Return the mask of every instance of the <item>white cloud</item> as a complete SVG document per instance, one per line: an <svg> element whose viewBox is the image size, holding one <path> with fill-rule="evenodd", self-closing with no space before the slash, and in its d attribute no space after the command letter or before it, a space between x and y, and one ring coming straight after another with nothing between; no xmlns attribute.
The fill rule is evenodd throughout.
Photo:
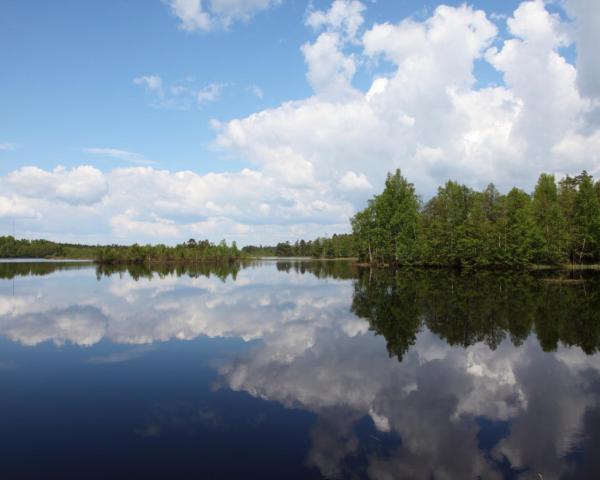
<svg viewBox="0 0 600 480"><path fill-rule="evenodd" d="M2 181L3 187L12 190L17 194L33 198L41 198L46 200L62 202L75 205L90 205L98 202L108 193L108 187L106 179L102 172L91 166L79 166L68 170L63 167L57 167L51 172L43 170L37 167L30 166L19 169L8 174Z"/></svg>
<svg viewBox="0 0 600 480"><path fill-rule="evenodd" d="M568 29L556 15L550 15L541 1L523 2L508 20L509 37L500 41L497 28L482 11L464 5L459 7L440 6L424 21L409 19L396 23L373 24L362 36L362 56L376 63L385 60L384 68L394 67L388 75L374 74L371 86L365 94L352 86L353 76L360 63L356 52L345 54L346 43L337 29L330 26L312 43L306 44L301 48L308 66L308 77L316 96L291 103L219 125L217 143L225 149L268 170L283 158L307 171L312 171L316 182L330 182L350 171L361 172L375 189L380 188L388 171L400 167L425 198L450 177L479 188L492 180L503 189L516 184L530 190L540 172L573 172L583 168L593 172L598 171L599 161L590 149L599 130L588 118L591 104L579 95L576 69L566 61L558 50L569 43ZM503 76L505 83L500 86L478 85L475 70L476 62L487 62ZM329 20L330 12L309 15L309 23L320 27L343 24ZM366 199L366 194L354 199L360 207Z"/></svg>
<svg viewBox="0 0 600 480"><path fill-rule="evenodd" d="M313 43L307 42L301 48L306 63L308 67L307 78L317 95L324 99L333 100L343 99L359 93L352 88L351 83L357 69L356 61L354 55L344 53L345 47L350 43L355 43L357 39L357 33L364 21L362 13L365 8L363 4L356 0L335 0L328 11L310 11L305 23L316 30L324 30Z"/></svg>
<svg viewBox="0 0 600 480"><path fill-rule="evenodd" d="M350 190L368 190L373 189L367 178L363 173L357 173L350 171L344 174L340 180L340 186L345 189Z"/></svg>
<svg viewBox="0 0 600 480"><path fill-rule="evenodd" d="M308 237L347 230L348 220L353 211L352 204L335 193L334 185L323 185L309 188L300 184L305 178L290 177L287 182L275 169L271 173L245 169L237 173L212 173L201 175L188 171L172 172L146 167L119 168L103 173L92 167L78 167L71 170L60 168L48 172L35 167L27 167L11 173L0 180L5 196L0 204L3 215L17 214L30 219L21 223L21 231L46 232L43 236L64 236L66 231L99 239L117 239L128 242L178 242L191 237L209 238L214 241L225 238L243 243L263 243L288 239L290 235L297 237Z"/></svg>
<svg viewBox="0 0 600 480"><path fill-rule="evenodd" d="M464 5L460 7L439 6L431 17L422 22L407 19L396 25L387 23L377 24L367 31L363 38L365 54L370 57L384 56L396 66L394 81L411 90L405 93L405 97L415 96L414 100L422 100L417 95L423 95L426 89L434 89L433 94L441 94L440 89L467 87L474 83L473 62L482 56L484 50L491 42L497 33L495 25L488 20L484 12Z"/></svg>
<svg viewBox="0 0 600 480"><path fill-rule="evenodd" d="M35 219L40 217L40 213L17 197L10 197L0 196L0 218L10 219L21 218L31 218Z"/></svg>
<svg viewBox="0 0 600 480"><path fill-rule="evenodd" d="M158 217L155 213L150 219L140 219L140 213L133 209L128 209L122 214L117 214L111 218L111 224L117 236L127 237L144 236L142 237L156 236L160 238L176 237L180 236L180 231L173 221Z"/></svg>
<svg viewBox="0 0 600 480"><path fill-rule="evenodd" d="M164 95L163 89L163 85L161 77L157 75L145 75L133 79L133 85L141 85L145 87L147 91L155 94L160 96Z"/></svg>
<svg viewBox="0 0 600 480"><path fill-rule="evenodd" d="M366 8L360 1L354 0L335 0L328 11L324 11L314 10L309 12L305 23L316 30L323 29L334 31L339 33L349 40L354 40L358 32L364 21L363 12Z"/></svg>
<svg viewBox="0 0 600 480"><path fill-rule="evenodd" d="M600 62L598 62L598 46L600 43L600 8L597 0L566 0L565 4L567 11L575 20L574 35L577 47L577 81L582 95L595 98L600 100Z"/></svg>
<svg viewBox="0 0 600 480"><path fill-rule="evenodd" d="M172 14L179 18L180 21L179 28L186 31L191 32L200 30L205 32L219 28L229 28L235 21L247 21L251 19L254 14L258 12L279 4L282 0L213 0L209 1L197 0L165 0L165 2L170 8Z"/></svg>
<svg viewBox="0 0 600 480"><path fill-rule="evenodd" d="M541 0L522 3L508 21L509 30L517 37L506 41L501 49L491 48L486 55L486 59L499 71L504 75L505 82L513 95L520 103L517 108L517 115L512 123L511 140L520 145L518 159L522 163L526 159L535 170L561 171L561 167L572 167L561 158L552 155L554 147L562 142L575 131L579 130L582 115L588 107L586 100L581 97L576 86L577 71L558 52L558 48L570 44L568 39L557 15L549 14ZM567 161L577 166L584 159L574 157ZM596 165L589 165L588 170L594 170Z"/></svg>
<svg viewBox="0 0 600 480"><path fill-rule="evenodd" d="M515 185L530 190L540 172L575 173L583 169L600 174L600 130L596 72L592 56L595 22L600 4L574 0L566 4L573 21L551 14L541 0L523 2L507 19L508 33L501 39L496 26L483 11L464 5L458 7L440 6L420 21L413 18L394 23L365 24L362 5L354 1L335 1L327 11L309 11L305 22L316 29L318 37L300 47L308 68L307 77L315 92L312 96L224 122L211 122L216 131L215 146L228 156L251 166L238 172L200 174L143 168L116 169L109 172L79 172L73 184L64 171L44 171L33 166L10 173L1 180L6 207L40 215L28 221L30 232L74 232L111 239L120 227L132 241L174 241L176 235L198 237L205 231L213 241L224 237L245 243L278 241L349 230L348 218L384 183L386 173L399 167L425 199L450 177L478 188L493 180L502 190ZM147 89L154 106L165 108L192 108L218 98L224 84L197 85L192 77L169 84L153 74L133 81ZM234 18L243 18L232 2L196 3L202 11L237 12ZM502 80L499 85L487 85L477 74L479 64L492 68ZM577 66L570 64L561 52L575 40ZM362 77L372 76L366 89L352 84L359 69ZM128 152L105 148L104 153L131 160ZM127 209L145 214L126 214Z"/></svg>
<svg viewBox="0 0 600 480"><path fill-rule="evenodd" d="M134 85L143 85L151 100L150 106L160 108L186 110L195 106L201 107L218 100L227 84L223 83L211 83L201 87L197 86L194 78L189 76L185 78L183 82L175 82L168 85L165 85L160 77L155 75L137 77L133 81Z"/></svg>
<svg viewBox="0 0 600 480"><path fill-rule="evenodd" d="M353 93L351 82L356 70L356 65L353 57L342 52L343 44L338 34L331 32L321 33L314 43L305 43L301 49L308 67L307 79L317 94L329 99L343 98Z"/></svg>
<svg viewBox="0 0 600 480"><path fill-rule="evenodd" d="M199 106L202 106L215 101L220 97L223 87L224 89L225 84L217 84L213 83L206 86L195 92L196 100Z"/></svg>
<svg viewBox="0 0 600 480"><path fill-rule="evenodd" d="M100 156L113 158L140 165L147 165L156 164L157 162L145 159L141 154L116 148L94 147L86 147L81 150L87 153Z"/></svg>
<svg viewBox="0 0 600 480"><path fill-rule="evenodd" d="M170 7L173 14L181 20L180 28L186 31L203 30L210 30L212 26L210 16L207 12L203 10L202 0L172 0L167 2Z"/></svg>

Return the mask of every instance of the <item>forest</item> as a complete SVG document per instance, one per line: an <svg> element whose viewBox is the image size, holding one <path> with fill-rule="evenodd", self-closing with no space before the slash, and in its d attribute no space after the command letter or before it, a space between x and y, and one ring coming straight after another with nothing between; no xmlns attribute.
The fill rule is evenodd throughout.
<svg viewBox="0 0 600 480"><path fill-rule="evenodd" d="M249 245L242 248L242 251L252 256L259 257L271 256L272 257L302 257L325 258L352 258L357 256L357 253L353 236L350 234L335 234L331 237L324 237L313 240L296 240L293 244L288 241L278 243L274 246L259 246Z"/></svg>
<svg viewBox="0 0 600 480"><path fill-rule="evenodd" d="M36 240L16 239L11 236L0 236L0 258L61 258L84 259L93 259L99 247L86 245L63 243L57 243L46 240Z"/></svg>
<svg viewBox="0 0 600 480"><path fill-rule="evenodd" d="M234 240L229 246L224 239L216 245L208 240L197 241L193 239L175 246L159 245L142 245L134 244L129 246L117 245L110 245L106 246L57 243L46 240L18 240L10 236L1 236L0 241L0 258L36 258L57 259L64 258L93 260L100 264L108 265L129 264L182 263L195 263L205 261L229 262L249 256L239 250Z"/></svg>
<svg viewBox="0 0 600 480"><path fill-rule="evenodd" d="M186 242L175 246L168 246L163 244L153 245L140 245L136 244L129 246L109 246L99 247L94 259L98 264L145 264L178 263L221 262L232 262L246 256L238 248L235 241L229 246L225 240L215 244L207 240L198 241L191 239Z"/></svg>
<svg viewBox="0 0 600 480"><path fill-rule="evenodd" d="M502 267L517 268L532 265L588 264L600 261L600 181L594 184L593 177L585 171L575 177L566 176L557 183L553 175L541 174L532 195L514 187L506 194L501 194L492 183L481 192L449 180L428 202L423 203L412 184L397 170L392 174L388 174L383 192L369 200L368 205L351 219L355 247L361 261L375 265L469 267Z"/></svg>
<svg viewBox="0 0 600 480"><path fill-rule="evenodd" d="M216 244L209 241L191 239L175 246L157 245L89 245L58 243L46 240L36 240L16 239L11 236L0 236L0 258L89 259L101 264L119 264L194 263L205 261L229 261L262 257L295 257L338 258L357 257L352 234L341 234L326 238L318 238L312 241L298 240L294 243L281 242L274 246L256 246L250 245L239 249L235 241L228 245L224 240Z"/></svg>

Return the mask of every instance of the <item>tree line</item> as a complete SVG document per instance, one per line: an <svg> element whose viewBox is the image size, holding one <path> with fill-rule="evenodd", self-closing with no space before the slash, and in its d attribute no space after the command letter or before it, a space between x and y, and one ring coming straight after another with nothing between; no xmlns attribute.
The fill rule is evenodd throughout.
<svg viewBox="0 0 600 480"><path fill-rule="evenodd" d="M144 264L167 263L195 263L208 261L213 262L231 262L246 256L238 248L234 240L230 246L224 239L216 244L206 240L198 241L191 239L186 242L173 246L168 246L163 244L153 245L142 245L120 246L116 245L100 247L97 252L95 258L96 262L102 264Z"/></svg>
<svg viewBox="0 0 600 480"><path fill-rule="evenodd" d="M119 245L89 245L58 243L45 240L36 240L16 239L11 236L0 236L0 258L41 258L50 259L55 258L88 259L104 265L131 264L177 263L194 263L206 261L219 262L230 262L248 256L239 250L235 241L229 246L225 240L215 244L207 240L198 241L191 239L175 246L168 246L163 244L153 245L142 245L134 244L129 246Z"/></svg>
<svg viewBox="0 0 600 480"><path fill-rule="evenodd" d="M411 183L398 171L388 174L383 192L369 200L367 207L351 219L355 247L361 261L379 265L522 267L533 264L593 263L600 261L600 181L594 184L593 177L585 171L575 177L566 176L557 183L553 175L541 174L532 195L514 187L506 194L501 194L492 183L482 191L477 191L454 181L448 181L430 201L423 203Z"/></svg>
<svg viewBox="0 0 600 480"><path fill-rule="evenodd" d="M98 247L86 245L65 243L58 243L42 239L36 240L16 239L11 236L0 236L0 258L70 258L93 259Z"/></svg>
<svg viewBox="0 0 600 480"><path fill-rule="evenodd" d="M357 252L353 235L349 234L335 234L331 237L320 237L313 240L308 240L300 239L292 243L288 241L278 243L274 246L261 246L250 245L243 247L242 251L252 256L261 257L269 256L280 257L302 257L325 258L348 258L357 256Z"/></svg>
<svg viewBox="0 0 600 480"><path fill-rule="evenodd" d="M199 240L191 239L175 246L157 245L90 245L59 243L41 239L37 240L17 239L11 236L0 236L0 258L51 258L88 259L104 264L133 264L171 262L182 263L193 263L203 261L228 261L268 256L282 257L344 258L357 256L353 235L348 234L335 234L329 238L318 238L314 240L297 240L293 243L281 241L274 246L259 246L249 245L239 249L235 241L228 245L225 240L215 244L207 240Z"/></svg>

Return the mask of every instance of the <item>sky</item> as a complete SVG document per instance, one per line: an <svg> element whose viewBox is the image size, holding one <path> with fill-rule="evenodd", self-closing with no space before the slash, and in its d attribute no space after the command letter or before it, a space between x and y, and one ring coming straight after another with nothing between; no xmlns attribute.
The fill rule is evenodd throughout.
<svg viewBox="0 0 600 480"><path fill-rule="evenodd" d="M349 218L382 188L386 173L400 167L425 201L449 178L479 189L492 182L505 192L514 185L531 192L539 173L576 174L584 169L600 178L600 62L596 61L600 35L600 2L593 0L440 2L405 0L205 0L55 1L0 0L0 233L24 237L88 243L179 243L190 238L235 241L240 245L273 243L350 231Z"/></svg>

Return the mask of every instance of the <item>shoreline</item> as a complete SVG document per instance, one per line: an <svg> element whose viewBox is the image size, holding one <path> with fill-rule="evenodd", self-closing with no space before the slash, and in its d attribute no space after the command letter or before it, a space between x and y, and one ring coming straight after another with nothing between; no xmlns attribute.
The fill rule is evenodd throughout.
<svg viewBox="0 0 600 480"><path fill-rule="evenodd" d="M447 265L401 265L379 264L359 261L357 257L318 258L302 256L296 257L291 256L281 257L268 256L264 257L258 256L250 257L224 258L211 258L175 260L153 260L141 262L130 262L126 261L106 262L88 258L61 257L33 258L22 257L6 258L0 258L0 263L85 263L91 263L99 266L156 265L191 265L215 263L229 263L249 261L268 261L275 262L279 261L326 262L346 261L359 268L388 269L435 269L477 271L519 272L553 270L570 271L600 271L600 264L559 264L555 265L541 264L526 265L518 268L500 265L494 266L465 266L459 267Z"/></svg>

